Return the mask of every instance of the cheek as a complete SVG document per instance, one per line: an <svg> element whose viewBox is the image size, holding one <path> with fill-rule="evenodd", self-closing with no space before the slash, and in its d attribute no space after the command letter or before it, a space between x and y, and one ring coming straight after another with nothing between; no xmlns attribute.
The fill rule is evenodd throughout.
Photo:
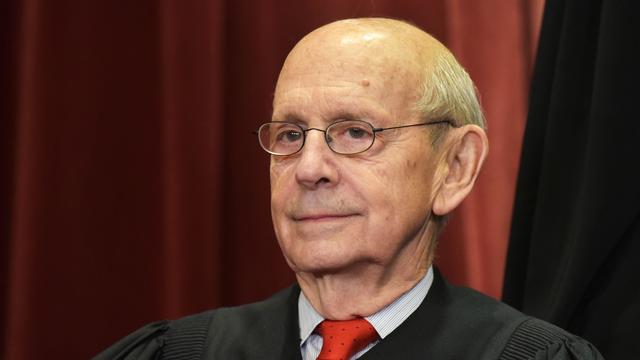
<svg viewBox="0 0 640 360"><path fill-rule="evenodd" d="M428 164L421 163L415 159L403 159L396 163L388 163L380 167L371 167L370 181L365 185L371 190L368 195L368 199L375 199L375 203L370 205L377 207L378 221L393 222L402 221L408 217L421 217L429 212L432 175Z"/></svg>
<svg viewBox="0 0 640 360"><path fill-rule="evenodd" d="M271 208L271 215L274 233L279 244L283 251L285 251L285 258L289 261L288 257L285 250L289 248L288 241L290 237L286 224L286 197L287 191L286 178L286 172L283 167L273 166L273 163L270 170L271 196L271 200L270 204Z"/></svg>
<svg viewBox="0 0 640 360"><path fill-rule="evenodd" d="M274 161L272 157L270 165L270 177L271 187L273 190L277 181L281 176L284 169L283 168L282 164L279 162Z"/></svg>
<svg viewBox="0 0 640 360"><path fill-rule="evenodd" d="M276 194L276 198L280 193L286 192L287 187L292 185L287 182L293 180L292 166L288 166L288 163L280 162L275 162L273 159L270 166L270 183L272 198L272 202Z"/></svg>
<svg viewBox="0 0 640 360"><path fill-rule="evenodd" d="M429 196L433 179L433 170L427 163L421 163L416 160L407 160L403 166L404 172L402 176L403 182L403 187L406 197L415 197L427 202L429 201Z"/></svg>
<svg viewBox="0 0 640 360"><path fill-rule="evenodd" d="M371 174L370 178L375 179L377 188L384 189L385 193L394 195L397 194L405 194L412 191L423 189L427 182L427 178L424 170L416 160L406 160L402 159L397 163L389 163L378 166L371 167Z"/></svg>
<svg viewBox="0 0 640 360"><path fill-rule="evenodd" d="M285 213L287 197L291 194L292 190L290 182L292 177L288 175L288 168L279 164L274 164L273 160L270 169L271 204L271 211L272 221L277 235L281 230L281 224L285 219Z"/></svg>

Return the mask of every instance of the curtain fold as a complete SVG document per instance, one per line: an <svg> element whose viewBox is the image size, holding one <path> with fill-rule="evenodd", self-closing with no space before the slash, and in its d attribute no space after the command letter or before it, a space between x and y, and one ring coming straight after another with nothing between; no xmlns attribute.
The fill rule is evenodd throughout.
<svg viewBox="0 0 640 360"><path fill-rule="evenodd" d="M17 95L15 91L18 79L16 72L18 59L17 52L18 20L20 16L19 6L14 2L10 0L0 3L0 54L4 54L0 58L0 120L0 179L0 353L1 355L6 332L5 326L7 317L6 310L8 305L7 301L9 262L9 241L12 231L12 215L11 206L14 197L13 193L15 158L15 126ZM14 91L6 91L10 89Z"/></svg>
<svg viewBox="0 0 640 360"><path fill-rule="evenodd" d="M292 282L294 278L283 259L273 233L269 211L268 159L250 132L270 117L272 95L278 71L288 51L302 35L321 25L342 18L362 16L383 16L408 19L449 45L477 82L485 106L493 142L489 163L470 201L453 217L438 256L439 266L457 283L467 284L498 297L514 186L528 80L531 35L538 27L526 19L542 1L509 2L460 0L323 2L224 0L152 1L8 0L0 3L0 75L0 272L0 358L12 360L49 358L86 359L145 322L184 315L210 308L259 300Z"/></svg>
<svg viewBox="0 0 640 360"><path fill-rule="evenodd" d="M166 0L160 3L159 19L157 32L159 46L161 90L162 153L157 155L162 156L163 236L163 257L165 264L162 275L165 282L165 314L170 317L179 316L185 308L205 308L221 301L221 294L215 289L220 289L222 268L219 261L213 261L221 258L222 253L221 238L222 231L220 218L224 180L216 174L223 164L225 126L223 108L225 96L223 86L223 40L225 35L222 14L222 3L218 1L178 2ZM208 284L208 290L199 289L200 284Z"/></svg>
<svg viewBox="0 0 640 360"><path fill-rule="evenodd" d="M635 339L640 330L640 264L637 260L640 255L640 174L637 146L640 129L635 105L640 77L638 68L640 44L637 35L639 28L637 17L640 6L636 1L583 0L549 0L546 5L531 93L530 105L519 175L504 289L504 300L525 312L555 323L593 342L607 359L630 359L640 354L640 347Z"/></svg>

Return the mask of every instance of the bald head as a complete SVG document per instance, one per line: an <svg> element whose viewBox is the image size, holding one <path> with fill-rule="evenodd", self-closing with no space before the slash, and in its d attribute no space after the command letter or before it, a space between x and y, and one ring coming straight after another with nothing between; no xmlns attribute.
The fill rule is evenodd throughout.
<svg viewBox="0 0 640 360"><path fill-rule="evenodd" d="M362 86L381 86L391 91L397 91L399 86L403 86L407 96L407 106L411 109L420 112L423 120L434 120L449 119L459 125L466 124L475 124L484 128L484 120L476 95L475 88L468 75L445 46L430 35L418 28L405 22L386 18L363 18L336 21L321 27L308 34L293 48L284 64L278 83L310 72L321 71L325 66L343 67L363 74L361 81ZM382 83L372 84L369 74L382 75Z"/></svg>
<svg viewBox="0 0 640 360"><path fill-rule="evenodd" d="M325 53L330 50L337 51L359 48L365 52L361 54L366 56L368 51L380 57L393 57L397 60L404 59L411 65L418 67L424 67L433 57L442 52L449 52L446 48L433 37L416 27L402 21L380 18L364 18L362 19L350 19L337 21L318 28L303 38L293 49L290 56L296 56L301 51L321 52Z"/></svg>

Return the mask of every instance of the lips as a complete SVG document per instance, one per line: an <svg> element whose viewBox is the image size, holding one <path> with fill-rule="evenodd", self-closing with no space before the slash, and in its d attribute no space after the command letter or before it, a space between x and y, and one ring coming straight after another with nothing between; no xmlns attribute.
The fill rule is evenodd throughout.
<svg viewBox="0 0 640 360"><path fill-rule="evenodd" d="M356 216L359 215L355 213L347 214L342 214L322 213L317 214L310 214L296 215L292 216L293 220L298 221L321 221L340 220Z"/></svg>

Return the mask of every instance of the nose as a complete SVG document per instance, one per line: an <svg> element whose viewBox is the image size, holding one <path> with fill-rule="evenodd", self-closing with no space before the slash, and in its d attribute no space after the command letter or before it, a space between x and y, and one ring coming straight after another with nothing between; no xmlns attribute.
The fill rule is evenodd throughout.
<svg viewBox="0 0 640 360"><path fill-rule="evenodd" d="M307 130L304 147L301 149L298 161L296 165L296 180L299 184L308 189L316 189L322 187L331 187L338 183L339 179L339 173L336 162L336 154L329 147L325 140L325 134L322 130L314 129Z"/></svg>

